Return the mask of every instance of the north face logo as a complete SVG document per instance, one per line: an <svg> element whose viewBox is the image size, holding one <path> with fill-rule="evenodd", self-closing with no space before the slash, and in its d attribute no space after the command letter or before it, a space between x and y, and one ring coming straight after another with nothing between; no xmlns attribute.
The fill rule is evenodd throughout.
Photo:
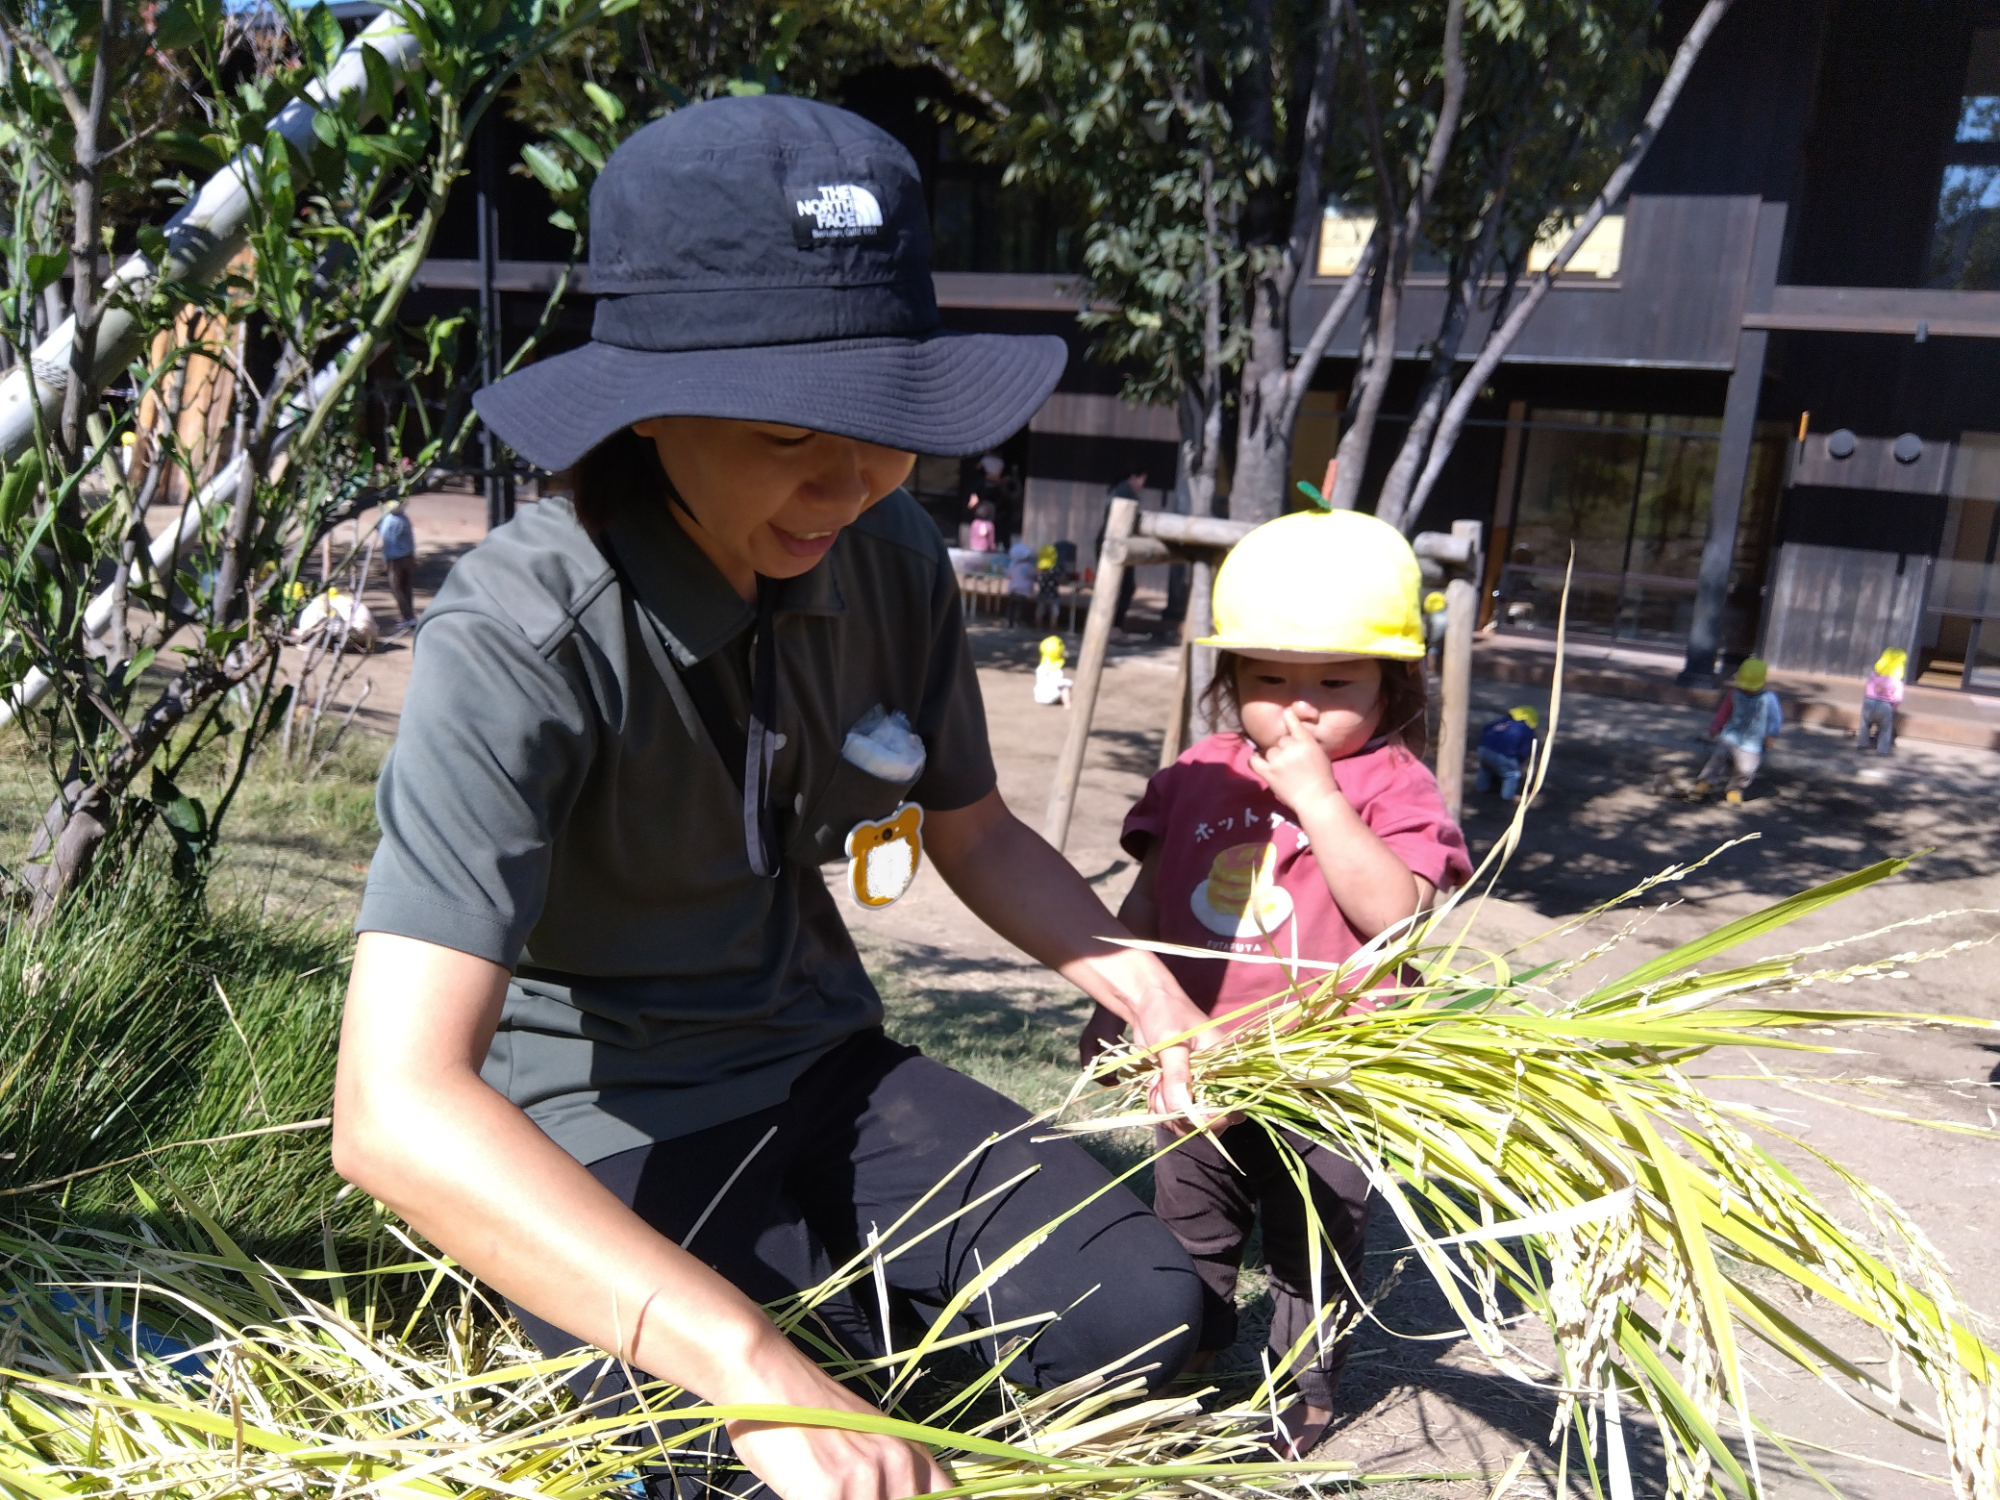
<svg viewBox="0 0 2000 1500"><path fill-rule="evenodd" d="M795 195L794 236L801 248L831 240L852 240L870 237L884 226L884 218L879 202L869 188L850 183L818 186L816 196Z"/></svg>

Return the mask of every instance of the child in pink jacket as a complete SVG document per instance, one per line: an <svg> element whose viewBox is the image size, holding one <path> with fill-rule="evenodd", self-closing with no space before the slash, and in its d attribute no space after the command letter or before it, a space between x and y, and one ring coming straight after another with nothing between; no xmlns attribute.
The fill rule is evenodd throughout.
<svg viewBox="0 0 2000 1500"><path fill-rule="evenodd" d="M1868 751L1872 735L1876 754L1887 757L1892 753L1896 712L1904 697L1904 674L1908 655L1903 649L1889 648L1882 652L1865 684L1860 725L1857 740L1857 751Z"/></svg>

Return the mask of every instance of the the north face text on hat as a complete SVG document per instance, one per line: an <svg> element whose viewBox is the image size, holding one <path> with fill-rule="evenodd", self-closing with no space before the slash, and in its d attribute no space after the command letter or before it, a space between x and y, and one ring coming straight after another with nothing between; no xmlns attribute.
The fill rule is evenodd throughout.
<svg viewBox="0 0 2000 1500"><path fill-rule="evenodd" d="M853 183L817 185L816 196L805 196L815 189L793 189L794 210L793 227L795 240L801 249L828 241L848 241L872 237L884 227L884 216L878 199L869 188Z"/></svg>

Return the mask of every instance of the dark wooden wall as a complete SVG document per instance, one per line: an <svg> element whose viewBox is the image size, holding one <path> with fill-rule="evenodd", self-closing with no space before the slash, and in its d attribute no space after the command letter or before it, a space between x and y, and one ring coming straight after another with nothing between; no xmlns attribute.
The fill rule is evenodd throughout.
<svg viewBox="0 0 2000 1500"><path fill-rule="evenodd" d="M1899 646L1916 658L1924 589L1932 559L1924 556L1788 542L1779 549L1770 587L1770 612L1762 654L1775 668L1861 678L1884 647Z"/></svg>
<svg viewBox="0 0 2000 1500"><path fill-rule="evenodd" d="M1988 8L1957 0L1837 0L1832 4L1812 129L1806 142L1803 188L1787 280L1797 284L1898 287L1920 286L1947 144L1952 140L1977 12Z"/></svg>

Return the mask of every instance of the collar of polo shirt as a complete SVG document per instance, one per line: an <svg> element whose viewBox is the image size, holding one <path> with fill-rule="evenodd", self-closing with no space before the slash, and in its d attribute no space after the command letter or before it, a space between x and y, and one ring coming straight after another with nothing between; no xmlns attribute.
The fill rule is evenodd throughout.
<svg viewBox="0 0 2000 1500"><path fill-rule="evenodd" d="M664 505L619 507L607 528L609 538L642 601L688 655L685 666L707 658L755 622L755 604L743 600ZM827 555L808 572L780 582L775 606L778 612L838 615L846 608Z"/></svg>

